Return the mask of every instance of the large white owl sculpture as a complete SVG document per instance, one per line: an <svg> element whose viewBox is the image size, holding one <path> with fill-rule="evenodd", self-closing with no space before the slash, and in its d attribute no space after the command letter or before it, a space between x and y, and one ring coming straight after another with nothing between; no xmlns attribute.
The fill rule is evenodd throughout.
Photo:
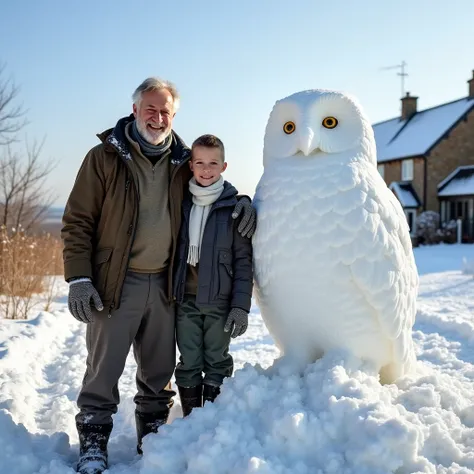
<svg viewBox="0 0 474 474"><path fill-rule="evenodd" d="M391 383L412 369L416 361L411 329L415 320L418 279L406 217L399 202L378 173L373 129L357 102L343 93L324 90L310 90L296 93L275 103L266 126L263 157L264 171L257 187L254 201L257 211L258 223L253 242L256 299L269 331L284 354L291 355L306 363L315 361L329 349L344 349L373 366L379 374L382 383Z"/></svg>

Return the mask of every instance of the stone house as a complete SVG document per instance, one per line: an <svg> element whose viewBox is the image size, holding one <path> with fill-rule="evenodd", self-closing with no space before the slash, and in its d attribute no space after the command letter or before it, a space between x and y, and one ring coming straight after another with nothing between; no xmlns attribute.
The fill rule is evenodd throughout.
<svg viewBox="0 0 474 474"><path fill-rule="evenodd" d="M466 97L421 111L417 109L417 98L408 93L401 100L401 116L372 125L376 139L378 169L387 184L397 197L403 206L412 234L416 233L416 220L419 213L428 210L439 212L443 223L459 218L463 220L463 240L474 241L474 73L468 84L468 93Z"/></svg>

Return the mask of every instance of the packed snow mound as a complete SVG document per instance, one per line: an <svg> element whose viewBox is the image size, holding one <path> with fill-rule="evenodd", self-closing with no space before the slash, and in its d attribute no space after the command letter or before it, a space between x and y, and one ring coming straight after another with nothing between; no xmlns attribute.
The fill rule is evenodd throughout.
<svg viewBox="0 0 474 474"><path fill-rule="evenodd" d="M50 436L43 434L30 434L22 424L16 424L10 415L4 409L0 411L0 439L3 441L0 445L0 473L23 474L41 473L48 474L60 473L64 474L70 470L65 468L65 464L70 456L69 436L65 433L56 433ZM71 467L70 474L75 473Z"/></svg>
<svg viewBox="0 0 474 474"><path fill-rule="evenodd" d="M440 245L415 248L421 280L415 329L413 334L418 362L414 372L393 385L380 386L372 368L340 352L333 352L300 372L285 359L274 362L279 353L255 305L252 309L247 333L232 341L231 348L236 370L234 377L227 380L215 404L197 410L187 419L181 419L178 395L167 426L161 428L159 434L145 437L145 456L137 457L134 416L135 374L136 366L131 352L120 384L121 404L116 415L110 445L108 474L235 474L258 473L270 474L359 473L414 473L465 474L474 472L474 278L461 272L462 257L474 260L474 245ZM0 321L0 474L73 474L78 455L78 443L74 417L77 412L76 400L82 381L86 356L85 325L79 323L67 312L67 287L65 283L51 313L35 311L28 321Z"/></svg>
<svg viewBox="0 0 474 474"><path fill-rule="evenodd" d="M381 385L375 372L361 362L342 352L331 352L299 374L288 360L281 359L265 370L258 366L247 365L224 383L222 392L215 402L193 412L187 419L175 419L173 424L163 427L159 434L145 437L144 453L139 472L143 474L162 473L171 474L256 473L275 474L332 473L359 474L437 472L437 463L452 467L442 472L468 473L473 471L460 468L457 462L474 470L474 407L464 407L457 401L468 399L463 386L456 387L451 378L442 374L426 373L429 369L417 367L425 372L400 379L398 385ZM460 440L464 438L465 452L460 449Z"/></svg>

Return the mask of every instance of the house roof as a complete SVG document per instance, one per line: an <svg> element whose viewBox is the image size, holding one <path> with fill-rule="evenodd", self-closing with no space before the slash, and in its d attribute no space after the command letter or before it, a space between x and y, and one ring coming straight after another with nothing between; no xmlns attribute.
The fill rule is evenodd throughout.
<svg viewBox="0 0 474 474"><path fill-rule="evenodd" d="M421 202L418 196L411 183L407 182L392 182L389 187L393 191L394 191L397 197L404 208L416 208L421 206Z"/></svg>
<svg viewBox="0 0 474 474"><path fill-rule="evenodd" d="M459 196L474 195L474 166L462 166L459 167L444 179L438 186L438 197L450 197Z"/></svg>
<svg viewBox="0 0 474 474"><path fill-rule="evenodd" d="M377 163L416 156L425 155L464 117L474 108L474 97L461 99L418 112L407 120L403 120L399 117L382 122L377 123L373 125L377 149Z"/></svg>

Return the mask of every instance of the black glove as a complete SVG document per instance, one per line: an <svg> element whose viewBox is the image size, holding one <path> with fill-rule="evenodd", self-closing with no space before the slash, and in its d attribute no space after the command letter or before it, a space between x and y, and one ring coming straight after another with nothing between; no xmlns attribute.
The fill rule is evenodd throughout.
<svg viewBox="0 0 474 474"><path fill-rule="evenodd" d="M238 226L238 231L243 237L248 236L246 237L251 238L254 233L256 229L256 211L248 197L245 196L240 198L235 207L232 214L232 218L235 219L239 217L243 209L244 213L240 222Z"/></svg>
<svg viewBox="0 0 474 474"><path fill-rule="evenodd" d="M80 280L82 281L72 282L69 285L68 306L71 313L76 319L82 322L87 323L91 322L93 318L91 307L91 298L96 309L99 311L103 311L103 304L97 291L90 280Z"/></svg>
<svg viewBox="0 0 474 474"><path fill-rule="evenodd" d="M229 332L234 324L234 328L231 337L235 338L244 334L247 329L248 325L248 313L240 308L232 308L227 319L224 329L225 332Z"/></svg>

